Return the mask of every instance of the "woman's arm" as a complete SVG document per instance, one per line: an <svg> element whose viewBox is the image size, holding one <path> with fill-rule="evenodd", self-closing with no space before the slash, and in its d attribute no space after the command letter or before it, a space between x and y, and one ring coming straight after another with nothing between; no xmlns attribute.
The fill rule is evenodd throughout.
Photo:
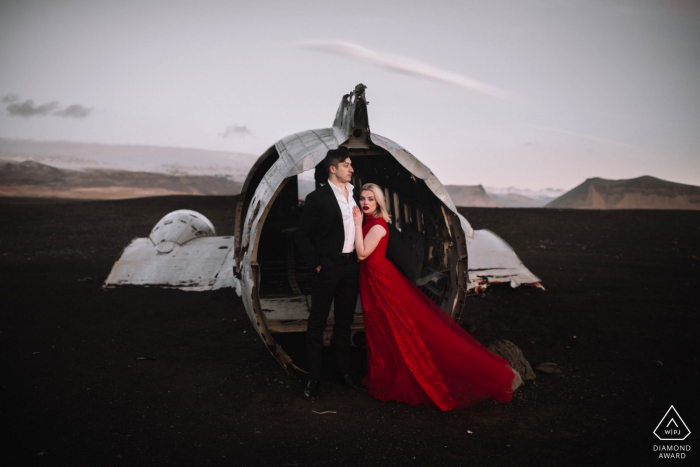
<svg viewBox="0 0 700 467"><path fill-rule="evenodd" d="M355 223L355 246L357 255L359 260L364 260L374 251L382 237L386 236L386 231L381 225L376 225L369 230L366 237L363 237L362 230L362 213L357 207L353 207L353 216Z"/></svg>

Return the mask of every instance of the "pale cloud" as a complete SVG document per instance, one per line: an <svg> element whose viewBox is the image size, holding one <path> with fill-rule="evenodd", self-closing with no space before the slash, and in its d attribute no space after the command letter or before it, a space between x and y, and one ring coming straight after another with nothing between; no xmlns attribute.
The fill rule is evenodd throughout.
<svg viewBox="0 0 700 467"><path fill-rule="evenodd" d="M224 132L219 135L224 138L235 137L244 137L252 135L252 131L245 125L235 124L227 127Z"/></svg>
<svg viewBox="0 0 700 467"><path fill-rule="evenodd" d="M467 76L451 72L408 57L403 56L386 54L365 48L350 42L338 41L303 41L302 47L346 57L392 70L403 74L420 77L451 84L497 98L514 102L524 102L523 98L515 93Z"/></svg>
<svg viewBox="0 0 700 467"><path fill-rule="evenodd" d="M79 119L87 117L92 111L92 109L77 104L73 104L61 110L54 112L54 115L66 118L77 118Z"/></svg>
<svg viewBox="0 0 700 467"><path fill-rule="evenodd" d="M66 118L76 118L81 119L86 117L91 113L92 109L76 104L63 108L58 101L54 101L40 105L36 105L33 100L29 99L21 101L18 95L10 93L3 97L2 102L7 104L6 109L9 116L27 118L37 116L56 116Z"/></svg>

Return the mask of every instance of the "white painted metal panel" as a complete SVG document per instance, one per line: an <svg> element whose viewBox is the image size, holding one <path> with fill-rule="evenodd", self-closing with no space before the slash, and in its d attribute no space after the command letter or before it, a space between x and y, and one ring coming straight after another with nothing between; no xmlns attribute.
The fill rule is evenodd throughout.
<svg viewBox="0 0 700 467"><path fill-rule="evenodd" d="M509 245L497 235L489 230L475 230L473 239L468 245L468 264L470 281L481 282L487 279L489 283L496 283L509 282L513 288L523 284L538 284L541 280L527 269Z"/></svg>
<svg viewBox="0 0 700 467"><path fill-rule="evenodd" d="M126 247L114 266L104 285L106 288L122 285L136 285L175 288L187 291L197 291L214 290L225 287L234 287L240 296L240 282L232 275L235 264L233 255L234 237L228 237L203 237L192 240L181 246L177 245L168 253L160 253L149 238L136 238Z"/></svg>
<svg viewBox="0 0 700 467"><path fill-rule="evenodd" d="M203 215L195 211L189 210L178 210L170 213L163 217L154 227L149 237L155 245L165 242L170 242L182 245L195 238L206 236L216 236L216 232L212 223Z"/></svg>

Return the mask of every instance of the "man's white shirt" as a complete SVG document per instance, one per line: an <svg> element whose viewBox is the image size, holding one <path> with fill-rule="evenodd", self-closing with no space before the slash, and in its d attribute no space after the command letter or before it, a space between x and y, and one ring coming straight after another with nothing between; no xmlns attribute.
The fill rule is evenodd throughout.
<svg viewBox="0 0 700 467"><path fill-rule="evenodd" d="M354 251L355 235L355 225L352 212L354 207L357 206L353 197L353 185L349 183L346 183L346 187L348 192L348 198L346 199L341 189L336 186L329 180L328 181L336 197L342 214L345 236L345 240L342 252L347 253Z"/></svg>

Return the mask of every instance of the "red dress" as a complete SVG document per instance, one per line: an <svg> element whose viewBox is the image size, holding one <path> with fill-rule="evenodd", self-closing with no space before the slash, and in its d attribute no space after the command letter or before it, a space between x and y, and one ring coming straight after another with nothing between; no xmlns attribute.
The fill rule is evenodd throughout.
<svg viewBox="0 0 700 467"><path fill-rule="evenodd" d="M387 232L371 255L360 263L360 289L367 343L368 374L362 381L372 396L380 400L394 400L418 406L438 407L443 411L466 406L488 398L501 402L510 402L516 375L506 360L490 352L465 331L415 285L402 275L385 255L389 235L386 221L366 215L363 236L375 225L383 226Z"/></svg>

